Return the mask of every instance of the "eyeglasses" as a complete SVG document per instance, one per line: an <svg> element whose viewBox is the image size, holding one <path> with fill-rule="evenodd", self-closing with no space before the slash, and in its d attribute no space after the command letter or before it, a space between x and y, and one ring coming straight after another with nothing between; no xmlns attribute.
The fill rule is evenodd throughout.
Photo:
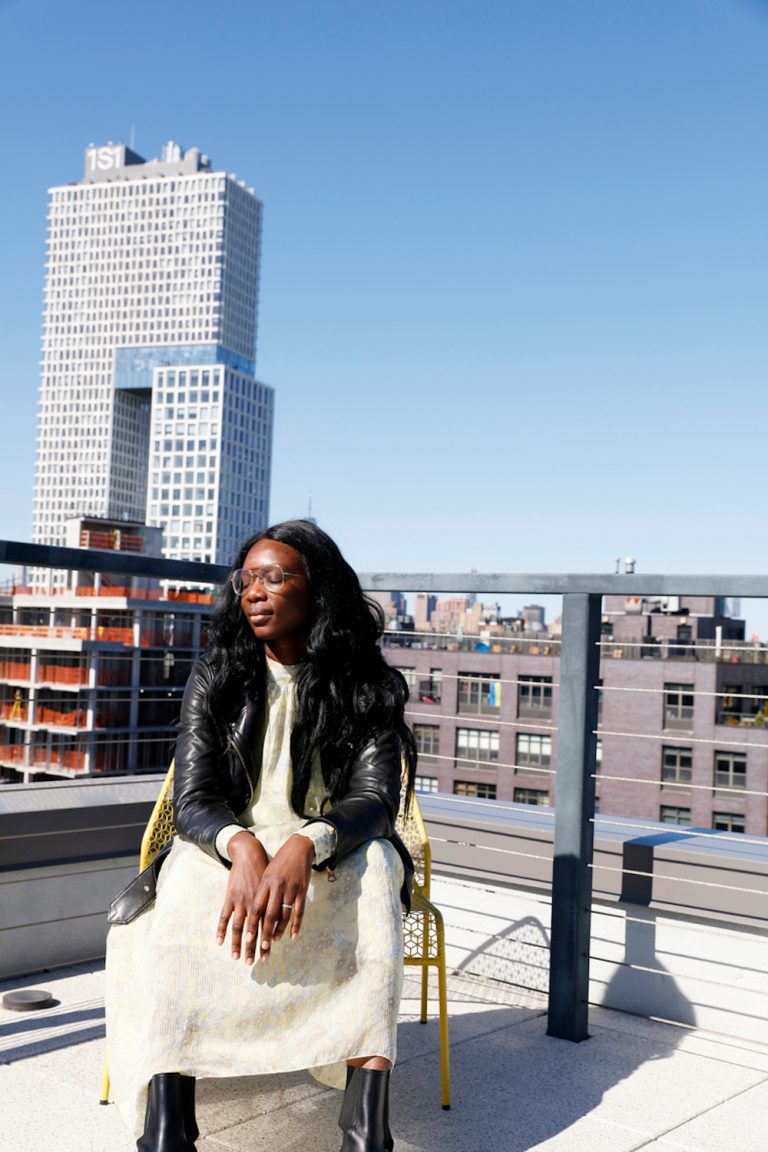
<svg viewBox="0 0 768 1152"><path fill-rule="evenodd" d="M255 581L260 582L267 592L278 592L282 587L286 577L295 577L304 576L305 573L298 574L285 571L279 564L271 564L254 570L246 568L234 570L229 577L233 590L238 597L245 594Z"/></svg>

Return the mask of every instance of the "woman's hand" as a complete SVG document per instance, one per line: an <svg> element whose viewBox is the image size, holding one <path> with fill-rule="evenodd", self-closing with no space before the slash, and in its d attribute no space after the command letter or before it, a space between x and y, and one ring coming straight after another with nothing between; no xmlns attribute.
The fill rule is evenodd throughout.
<svg viewBox="0 0 768 1152"><path fill-rule="evenodd" d="M260 959L267 960L273 940L279 942L290 920L291 925L290 936L294 940L300 931L311 874L311 866L315 853L314 843L308 837L294 833L282 846L264 871L252 916L249 919L246 943L245 960L248 965L254 961L256 946L255 920L257 916L261 926Z"/></svg>
<svg viewBox="0 0 768 1152"><path fill-rule="evenodd" d="M256 905L262 878L269 864L269 859L263 845L250 832L244 831L235 834L228 843L228 850L232 864L228 880L226 895L217 927L217 944L223 944L228 926L231 919L232 957L240 959L243 932L249 919L250 912ZM246 960L249 946L248 936L246 942ZM251 963L253 950L251 946ZM254 928L258 927L257 919Z"/></svg>
<svg viewBox="0 0 768 1152"><path fill-rule="evenodd" d="M217 942L222 945L231 919L232 955L236 960L241 957L243 938L245 932L244 961L249 965L254 963L258 935L261 930L260 958L267 960L272 942L280 940L290 920L292 939L299 935L315 851L314 842L298 833L290 837L270 861L261 843L251 833L244 831L234 835L229 842L228 849L232 864L228 880L226 896L217 928Z"/></svg>

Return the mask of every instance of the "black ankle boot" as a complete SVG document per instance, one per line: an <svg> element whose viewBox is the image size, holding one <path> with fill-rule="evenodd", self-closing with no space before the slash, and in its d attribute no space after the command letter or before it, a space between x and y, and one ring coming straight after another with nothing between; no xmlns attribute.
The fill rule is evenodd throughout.
<svg viewBox="0 0 768 1152"><path fill-rule="evenodd" d="M342 1104L338 1121L338 1125L343 1132L346 1132L352 1122L354 1115L354 1101L355 1093L350 1087L351 1082L354 1070L353 1066L347 1065L346 1074L346 1082Z"/></svg>
<svg viewBox="0 0 768 1152"><path fill-rule="evenodd" d="M180 1073L164 1073L153 1076L149 1084L144 1134L137 1142L137 1152L196 1152L189 1124L196 1130L193 1112L194 1106L194 1078L181 1078ZM192 1112L185 1118L185 1101L192 1106ZM192 1080L190 1097L190 1085L183 1086L183 1079Z"/></svg>
<svg viewBox="0 0 768 1152"><path fill-rule="evenodd" d="M344 1133L341 1152L393 1152L394 1144L389 1127L389 1085L390 1071L355 1067L348 1070L345 1094L339 1121Z"/></svg>
<svg viewBox="0 0 768 1152"><path fill-rule="evenodd" d="M184 1130L185 1136L189 1145L193 1145L199 1135L199 1129L196 1121L195 1100L195 1092L196 1082L195 1077L181 1075L181 1093Z"/></svg>

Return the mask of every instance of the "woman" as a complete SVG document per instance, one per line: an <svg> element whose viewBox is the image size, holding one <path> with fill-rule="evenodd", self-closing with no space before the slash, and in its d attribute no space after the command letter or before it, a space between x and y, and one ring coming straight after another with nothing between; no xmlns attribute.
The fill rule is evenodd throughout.
<svg viewBox="0 0 768 1152"><path fill-rule="evenodd" d="M194 667L184 694L175 759L174 810L177 835L159 877L155 905L129 924L112 926L108 943L107 1029L113 1094L142 1152L195 1152L194 1078L286 1071L308 1067L320 1082L346 1088L339 1123L344 1133L342 1152L384 1152L394 1147L388 1124L388 1081L396 1050L396 1022L402 982L401 899L408 904L413 865L394 830L404 761L410 797L416 766L415 743L402 715L408 691L401 675L387 666L378 647L382 613L364 597L355 574L330 538L310 521L277 524L242 547L209 630L207 655Z"/></svg>

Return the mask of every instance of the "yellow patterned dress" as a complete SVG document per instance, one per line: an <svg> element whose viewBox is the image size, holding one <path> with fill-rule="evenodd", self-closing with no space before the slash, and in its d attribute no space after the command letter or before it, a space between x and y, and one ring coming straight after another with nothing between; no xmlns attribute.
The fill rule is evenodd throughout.
<svg viewBox="0 0 768 1152"><path fill-rule="evenodd" d="M302 929L296 941L286 936L272 947L269 960L249 966L232 958L229 938L219 947L214 938L229 875L224 866L193 844L177 839L159 875L156 904L129 925L113 925L108 936L106 1004L108 1053L113 1096L129 1130L138 1136L143 1131L147 1084L154 1073L175 1071L199 1077L232 1077L309 1069L318 1080L335 1087L344 1086L346 1059L376 1054L395 1062L397 1020L403 972L400 890L403 878L401 859L389 841L372 840L337 864L333 883L326 872L313 872ZM268 661L267 723L260 780L249 811L241 817L263 844L270 858L303 821L290 806L291 770L289 742L295 706L295 669ZM307 815L318 814L323 793L322 778L315 770L306 803Z"/></svg>

